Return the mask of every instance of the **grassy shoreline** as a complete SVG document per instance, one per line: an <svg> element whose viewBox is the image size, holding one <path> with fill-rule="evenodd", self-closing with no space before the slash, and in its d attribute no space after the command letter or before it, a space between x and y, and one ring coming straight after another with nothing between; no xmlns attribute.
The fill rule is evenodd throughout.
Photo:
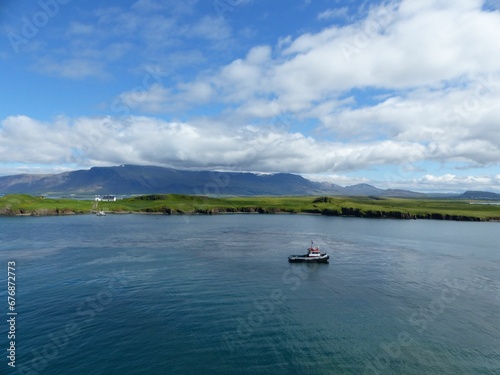
<svg viewBox="0 0 500 375"><path fill-rule="evenodd" d="M123 199L115 202L99 202L98 209L110 213L151 213L172 215L173 214L219 214L234 213L287 214L316 214L332 216L348 216L372 218L420 219L452 220L459 221L500 221L500 206L481 204L473 204L468 200L457 200L410 198L350 197L233 197L223 198L170 194L162 195L156 194ZM66 199L47 199L18 194L0 197L0 216L34 216L88 214L93 212L93 201Z"/></svg>
<svg viewBox="0 0 500 375"><path fill-rule="evenodd" d="M219 198L173 194L155 194L123 199L113 202L99 202L99 209L109 213L154 213L170 215L181 214L204 214L208 215L228 213L249 213L272 214L282 213L295 214L316 214L332 216L349 216L375 218L420 219L453 220L462 221L500 221L500 206L481 204L463 200L408 198L350 197L239 197ZM14 194L0 198L0 216L35 216L84 214L93 212L93 201L66 199L47 199L20 194Z"/></svg>

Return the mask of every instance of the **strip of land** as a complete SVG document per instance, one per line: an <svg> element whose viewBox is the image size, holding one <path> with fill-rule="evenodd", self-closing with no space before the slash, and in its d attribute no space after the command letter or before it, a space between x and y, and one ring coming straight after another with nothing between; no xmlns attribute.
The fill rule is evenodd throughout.
<svg viewBox="0 0 500 375"><path fill-rule="evenodd" d="M171 215L176 214L203 214L246 213L275 214L279 213L298 214L307 213L334 216L350 216L370 218L425 219L466 221L500 221L500 206L491 204L472 204L488 202L472 202L468 200L442 199L355 197L231 197L220 198L174 194L160 195L147 195L123 199L112 202L98 202L87 200L63 199L49 199L18 194L20 195L8 195L0 198L0 215L5 216L29 215L34 216L80 214L94 213L98 210L108 213L154 213Z"/></svg>

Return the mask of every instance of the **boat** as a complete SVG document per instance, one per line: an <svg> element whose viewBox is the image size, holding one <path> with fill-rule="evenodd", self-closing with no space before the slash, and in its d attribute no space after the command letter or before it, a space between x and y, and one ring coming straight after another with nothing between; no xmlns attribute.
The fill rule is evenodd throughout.
<svg viewBox="0 0 500 375"><path fill-rule="evenodd" d="M328 253L321 253L319 246L313 247L313 241L311 241L311 246L306 250L308 250L307 254L299 255L290 255L287 260L292 263L328 263L329 257Z"/></svg>
<svg viewBox="0 0 500 375"><path fill-rule="evenodd" d="M106 213L103 211L101 210L96 212L96 216L106 216Z"/></svg>

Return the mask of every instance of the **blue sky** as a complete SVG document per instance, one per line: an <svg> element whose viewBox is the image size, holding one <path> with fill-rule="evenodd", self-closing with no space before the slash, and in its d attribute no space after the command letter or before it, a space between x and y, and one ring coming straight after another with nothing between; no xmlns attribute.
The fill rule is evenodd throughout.
<svg viewBox="0 0 500 375"><path fill-rule="evenodd" d="M394 1L260 0L110 1L42 0L28 4L11 0L0 4L0 62L2 82L0 96L0 175L23 173L46 173L128 163L179 168L266 172L291 172L344 185L366 182L382 187L444 192L477 189L500 191L500 2L495 0L406 0Z"/></svg>

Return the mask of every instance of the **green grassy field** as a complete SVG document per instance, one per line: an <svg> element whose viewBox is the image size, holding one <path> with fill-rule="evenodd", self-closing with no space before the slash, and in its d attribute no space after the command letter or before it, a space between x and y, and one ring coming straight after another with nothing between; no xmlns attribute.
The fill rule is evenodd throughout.
<svg viewBox="0 0 500 375"><path fill-rule="evenodd" d="M472 204L465 200L423 199L407 198L343 197L241 197L220 198L170 194L166 195L148 195L124 199L113 202L99 202L98 209L113 213L126 213L131 212L177 214L257 213L312 213L336 216L350 216L380 218L425 219L486 221L487 220L500 220L500 206L480 204ZM27 195L8 195L0 199L0 215L51 215L91 213L95 210L94 201L90 201L66 199L50 199L38 198Z"/></svg>

